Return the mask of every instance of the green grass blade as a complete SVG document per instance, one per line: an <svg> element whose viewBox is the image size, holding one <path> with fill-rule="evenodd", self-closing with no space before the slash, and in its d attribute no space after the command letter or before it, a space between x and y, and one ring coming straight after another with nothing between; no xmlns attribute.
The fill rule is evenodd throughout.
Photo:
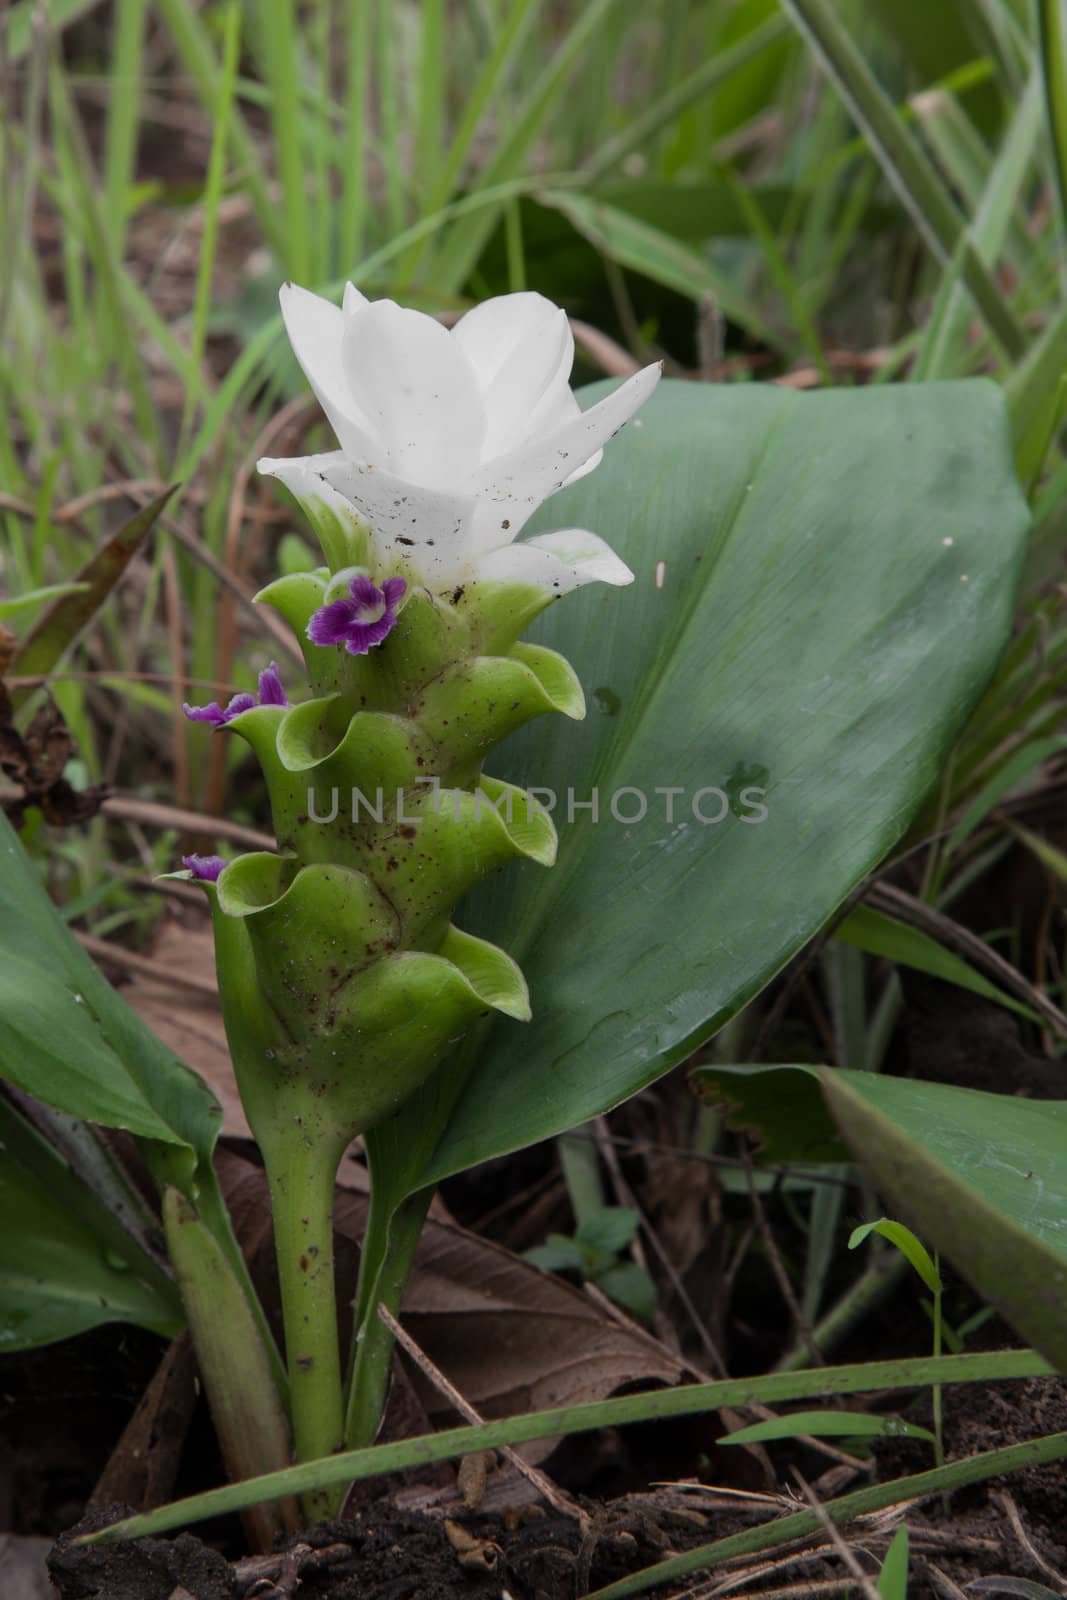
<svg viewBox="0 0 1067 1600"><path fill-rule="evenodd" d="M379 151L384 169L385 226L389 235L395 235L404 225L404 205L405 161L403 147L403 120L400 103L395 37L396 13L391 0L378 0L375 16L377 49L376 58L376 85L380 124L380 138Z"/></svg>
<svg viewBox="0 0 1067 1600"><path fill-rule="evenodd" d="M932 1441L934 1436L930 1430L906 1422L898 1416L886 1414L835 1410L815 1410L789 1413L729 1432L718 1439L717 1444L744 1444L797 1438L804 1434L814 1437L838 1437L871 1438L908 1436Z"/></svg>
<svg viewBox="0 0 1067 1600"><path fill-rule="evenodd" d="M621 0L588 0L556 51L534 83L491 157L477 172L474 188L479 191L513 178L525 170L529 154L537 139L544 134L583 51L594 44L597 33ZM441 292L460 293L498 222L502 208L493 208L453 230L434 263L434 284Z"/></svg>
<svg viewBox="0 0 1067 1600"><path fill-rule="evenodd" d="M788 34L788 26L782 17L772 17L762 23L747 36L700 65L685 77L676 82L651 104L627 120L626 127L606 143L582 165L581 175L588 184L597 183L634 151L642 148L673 123L691 106L702 99L769 48L778 43Z"/></svg>
<svg viewBox="0 0 1067 1600"><path fill-rule="evenodd" d="M670 235L613 206L578 191L545 189L535 194L539 203L562 213L580 234L610 260L697 301L702 294L710 294L723 312L773 348L786 351L789 342L767 322L757 304L734 281Z"/></svg>
<svg viewBox="0 0 1067 1600"><path fill-rule="evenodd" d="M238 1484L198 1494L151 1512L125 1519L81 1541L94 1542L153 1535L275 1498L354 1481L436 1461L456 1459L477 1450L606 1427L694 1414L714 1408L758 1403L771 1404L821 1395L857 1393L921 1386L934 1382L984 1382L1051 1374L1051 1367L1033 1351L1025 1349L850 1365L740 1379L723 1380L544 1411L339 1454ZM1067 1454L1067 1435L1055 1435Z"/></svg>
<svg viewBox="0 0 1067 1600"><path fill-rule="evenodd" d="M1058 407L1057 388L1067 364L1067 305L1063 305L1052 317L1037 340L1007 378L1005 388L1016 451L1016 465L1024 481L1029 479L1041 458L1047 445L1050 414Z"/></svg>
<svg viewBox="0 0 1067 1600"><path fill-rule="evenodd" d="M415 148L416 167L421 183L431 188L445 145L445 65L447 61L447 24L444 0L423 0L420 12L419 29L420 34L416 113Z"/></svg>
<svg viewBox="0 0 1067 1600"><path fill-rule="evenodd" d="M341 169L341 201L339 231L339 269L344 276L352 272L364 249L366 200L365 159L365 135L370 41L368 4L345 6L345 122L339 157Z"/></svg>
<svg viewBox="0 0 1067 1600"><path fill-rule="evenodd" d="M119 0L115 12L113 67L110 76L104 170L105 208L117 255L121 258L126 227L127 195L134 171L140 117L140 93L146 0Z"/></svg>
<svg viewBox="0 0 1067 1600"><path fill-rule="evenodd" d="M724 174L755 239L762 248L769 274L791 315L798 334L811 360L827 385L833 386L834 378L826 359L816 324L799 284L771 227L767 221L756 195L747 182L731 170L726 170Z"/></svg>
<svg viewBox="0 0 1067 1600"><path fill-rule="evenodd" d="M947 265L958 246L962 249L961 277L988 328L1009 357L1017 360L1028 344L1023 327L1004 302L1001 293L974 246L966 241L960 246L965 220L908 125L898 114L828 0L781 0L782 6L826 70L870 144L886 176L936 258Z"/></svg>
<svg viewBox="0 0 1067 1600"><path fill-rule="evenodd" d="M210 115L214 115L221 71L210 32L192 0L158 0L158 12L171 37L183 65L193 80L202 103ZM262 170L257 143L238 112L231 121L233 155L241 173L241 181L249 196L266 239L280 260L286 260L288 252L285 219L270 192Z"/></svg>
<svg viewBox="0 0 1067 1600"><path fill-rule="evenodd" d="M1067 21L1062 0L1037 0L1038 40L1046 111L1060 211L1061 226L1067 226Z"/></svg>
<svg viewBox="0 0 1067 1600"><path fill-rule="evenodd" d="M5 25L8 31L7 55L10 62L15 65L29 53L31 48L36 14L41 12L40 0L18 0L10 9ZM99 5L99 0L50 0L47 9L47 22L50 30L55 34Z"/></svg>
<svg viewBox="0 0 1067 1600"><path fill-rule="evenodd" d="M212 283L218 237L219 208L223 193L227 145L229 138L239 51L241 13L238 0L231 0L223 14L223 56L218 99L203 200L203 231L198 263L190 345L190 381L187 385L178 456L182 452L192 418L200 401L204 378L202 365L212 301Z"/></svg>
<svg viewBox="0 0 1067 1600"><path fill-rule="evenodd" d="M271 121L274 151L282 188L285 248L283 258L289 275L301 284L309 282L310 240L298 76L298 37L292 0L274 0L268 11L261 15L256 34L257 50L271 94ZM221 99L221 73L212 98L212 116Z"/></svg>
<svg viewBox="0 0 1067 1600"><path fill-rule="evenodd" d="M907 1600L907 1585L909 1561L909 1536L907 1527L902 1525L897 1530L889 1546L877 1579L876 1587L883 1600Z"/></svg>
<svg viewBox="0 0 1067 1600"><path fill-rule="evenodd" d="M86 245L99 286L102 306L113 336L114 349L130 392L135 421L144 444L155 451L158 460L162 455L162 433L151 390L144 355L130 329L122 307L123 283L127 276L117 255L116 246L102 210L99 184L83 128L71 98L66 77L57 64L51 72L49 82L54 138L63 151L68 197L84 218Z"/></svg>
<svg viewBox="0 0 1067 1600"><path fill-rule="evenodd" d="M693 1571L714 1567L731 1558L762 1553L821 1530L827 1518L837 1525L906 1500L951 1491L1014 1471L1034 1467L1067 1458L1067 1432L1063 1432L971 1456L930 1470L861 1489L822 1504L819 1514L807 1509L676 1556L589 1594L586 1600L615 1600L677 1579Z"/></svg>
<svg viewBox="0 0 1067 1600"><path fill-rule="evenodd" d="M1014 210L1031 165L1040 128L1040 91L1035 77L1028 87L1000 150L969 231L971 239L990 272L994 270L1005 245ZM966 262L958 250L951 272L945 281L945 288L924 333L920 356L913 374L916 381L958 376L964 361L964 343L972 311L971 298L960 281Z"/></svg>

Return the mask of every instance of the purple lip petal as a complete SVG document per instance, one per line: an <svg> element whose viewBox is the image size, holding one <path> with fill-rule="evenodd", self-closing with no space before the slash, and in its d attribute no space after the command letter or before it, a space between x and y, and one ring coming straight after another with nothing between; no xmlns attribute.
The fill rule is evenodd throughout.
<svg viewBox="0 0 1067 1600"><path fill-rule="evenodd" d="M271 705L275 706L288 707L289 703L276 663L272 662L267 669L260 673L258 681L258 703L263 706Z"/></svg>
<svg viewBox="0 0 1067 1600"><path fill-rule="evenodd" d="M260 704L289 706L276 666L273 662L259 677L259 699L251 692L242 692L233 697L223 710L216 701L200 708L184 703L183 709L186 716L193 722L207 723L216 728L223 727L236 717Z"/></svg>
<svg viewBox="0 0 1067 1600"><path fill-rule="evenodd" d="M249 692L242 692L232 698L225 709L223 716L223 726L237 716L255 707L257 703L255 696Z"/></svg>
<svg viewBox="0 0 1067 1600"><path fill-rule="evenodd" d="M387 610L379 619L369 623L353 622L349 629L345 644L346 651L353 655L366 655L372 647L381 643L392 629L397 620L392 610Z"/></svg>
<svg viewBox="0 0 1067 1600"><path fill-rule="evenodd" d="M344 643L354 619L355 607L350 600L342 599L322 607L313 614L307 626L307 636L314 644L326 647Z"/></svg>
<svg viewBox="0 0 1067 1600"><path fill-rule="evenodd" d="M191 872L194 878L201 881L216 882L223 870L228 864L225 859L219 856L201 856L196 853L182 857L182 864L185 869Z"/></svg>
<svg viewBox="0 0 1067 1600"><path fill-rule="evenodd" d="M205 706L197 707L183 702L183 712L190 721L201 723L208 723L215 727L223 726L227 716L217 702L213 702Z"/></svg>
<svg viewBox="0 0 1067 1600"><path fill-rule="evenodd" d="M353 602L361 609L373 609L382 605L384 598L383 592L366 576L357 576L350 583L349 592Z"/></svg>
<svg viewBox="0 0 1067 1600"><path fill-rule="evenodd" d="M349 588L350 598L337 600L315 612L307 625L307 636L312 642L322 646L343 645L351 655L366 655L372 647L381 643L396 624L397 619L394 608L407 592L407 582L402 578L387 579L380 590L368 577L360 575L352 579Z"/></svg>

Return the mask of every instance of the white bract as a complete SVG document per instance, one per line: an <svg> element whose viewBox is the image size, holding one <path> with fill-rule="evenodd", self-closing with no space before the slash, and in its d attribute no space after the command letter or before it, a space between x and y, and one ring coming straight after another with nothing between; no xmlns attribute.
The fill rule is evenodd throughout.
<svg viewBox="0 0 1067 1600"><path fill-rule="evenodd" d="M376 578L398 574L439 593L472 579L530 582L560 592L594 580L620 585L633 581L631 571L596 534L574 528L514 543L534 510L554 492L597 467L605 443L651 394L661 374L658 363L645 368L584 413L569 387L574 343L565 312L537 293L517 293L490 299L465 314L450 331L432 317L385 300L370 302L349 283L341 307L291 284L281 290L282 315L295 353L338 438L339 451L299 458L260 460L258 469L283 481L301 502L328 501L336 511L346 502L371 528Z"/></svg>

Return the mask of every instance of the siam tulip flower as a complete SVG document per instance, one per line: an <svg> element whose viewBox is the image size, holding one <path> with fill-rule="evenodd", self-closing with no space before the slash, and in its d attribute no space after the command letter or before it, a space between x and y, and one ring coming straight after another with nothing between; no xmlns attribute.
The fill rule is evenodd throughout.
<svg viewBox="0 0 1067 1600"><path fill-rule="evenodd" d="M291 284L281 290L282 312L293 349L338 438L340 450L305 458L260 460L259 471L279 478L302 504L347 510L371 526L374 580L401 574L441 595L473 579L537 585L557 595L591 580L626 585L634 575L601 538L586 530L570 529L515 542L532 513L557 490L596 469L605 444L647 399L661 376L659 363L647 367L583 413L569 386L574 344L566 314L540 294L524 292L490 299L465 314L450 331L432 317L385 300L371 302L348 283L342 308Z"/></svg>
<svg viewBox="0 0 1067 1600"><path fill-rule="evenodd" d="M234 728L260 758L279 849L223 858L184 856L182 865L209 890L224 1019L239 1089L270 1183L295 1458L313 1461L375 1437L388 1375L388 1332L375 1314L384 1273L406 1275L415 1238L393 1247L391 1201L371 1206L349 1376L343 1385L331 1244L335 1172L352 1138L364 1136L373 1180L395 1156L389 1123L420 1092L463 1035L491 1010L521 1023L531 1017L531 995L515 958L451 920L462 899L494 871L520 859L550 868L558 843L551 817L527 792L483 770L496 745L533 718L550 713L581 720L586 707L579 677L562 655L521 635L557 595L593 580L626 585L634 575L595 533L573 529L518 541L530 516L553 492L596 468L604 445L655 388L660 368L651 365L583 414L568 385L574 347L565 313L537 294L506 295L471 310L450 332L432 318L347 290L343 309L289 286L281 301L293 347L340 441L338 451L293 461L261 461L302 503L322 547L324 566L283 574L260 593L302 638L312 696L290 708L275 665L259 676L258 694L185 710L192 719ZM309 1519L337 1513L338 1494L316 1489L304 1499ZM215 1304L205 1308L193 1338L216 1348ZM350 814L337 805L341 789L354 796Z"/></svg>
<svg viewBox="0 0 1067 1600"><path fill-rule="evenodd" d="M381 643L395 625L397 618L395 609L406 593L408 583L402 578L396 577L385 580L380 589L367 576L355 576L349 586L349 598L342 598L325 605L314 613L307 627L307 637L314 643L321 646L343 645L351 655L366 655L372 647Z"/></svg>
<svg viewBox="0 0 1067 1600"><path fill-rule="evenodd" d="M224 709L216 701L200 707L183 704L183 711L190 721L208 723L216 728L224 726L243 713L260 705L270 705L288 707L289 702L276 663L272 663L258 677L258 695L247 692L240 693L232 698Z"/></svg>

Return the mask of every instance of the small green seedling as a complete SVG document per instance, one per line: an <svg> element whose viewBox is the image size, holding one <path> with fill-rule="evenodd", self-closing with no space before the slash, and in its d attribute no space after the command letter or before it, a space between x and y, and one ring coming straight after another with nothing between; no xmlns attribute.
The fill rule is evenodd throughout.
<svg viewBox="0 0 1067 1600"><path fill-rule="evenodd" d="M887 1240L904 1255L932 1294L933 1355L941 1355L944 1330L942 1311L943 1281L940 1274L938 1254L931 1256L917 1236L902 1223L884 1217L861 1225L854 1229L849 1239L849 1249L855 1249L872 1233L876 1233ZM935 1384L932 1391L935 1459L939 1467L944 1464L941 1387Z"/></svg>
<svg viewBox="0 0 1067 1600"><path fill-rule="evenodd" d="M907 1527L902 1525L897 1531L890 1544L876 1582L876 1587L883 1600L907 1600L907 1584L909 1557L909 1539Z"/></svg>
<svg viewBox="0 0 1067 1600"><path fill-rule="evenodd" d="M651 1322L655 1307L655 1285L646 1270L633 1261L619 1259L634 1238L639 1222L638 1213L630 1208L607 1206L592 1213L581 1222L573 1236L549 1234L544 1245L525 1251L525 1259L548 1271L572 1271L593 1284L617 1304L644 1321Z"/></svg>

